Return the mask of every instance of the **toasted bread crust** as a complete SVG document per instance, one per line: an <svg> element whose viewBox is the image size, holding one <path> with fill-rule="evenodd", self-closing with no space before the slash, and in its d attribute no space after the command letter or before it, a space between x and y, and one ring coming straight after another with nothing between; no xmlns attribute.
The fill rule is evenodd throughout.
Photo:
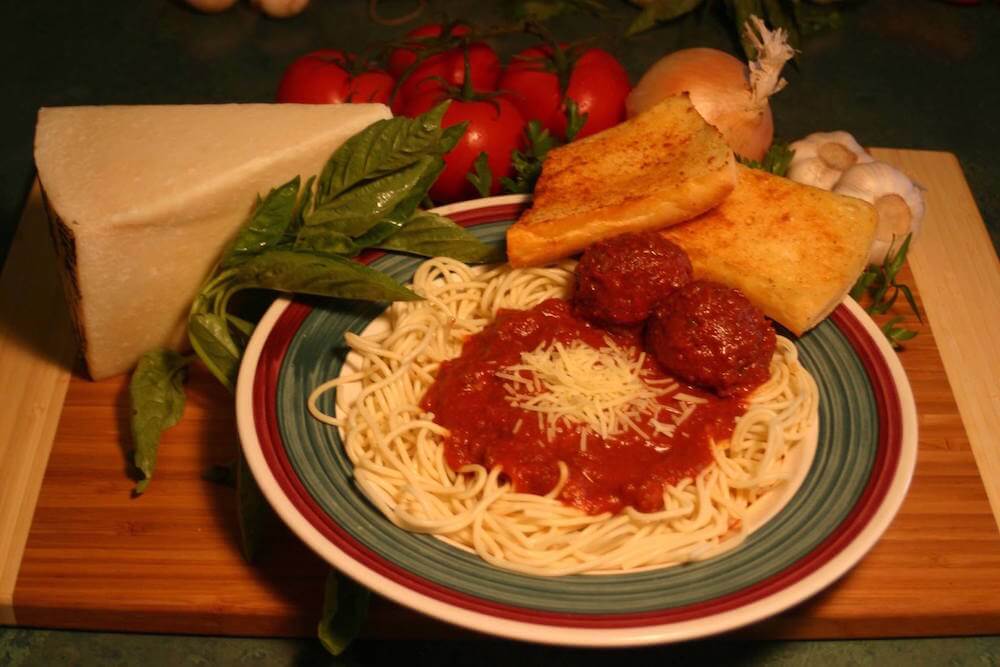
<svg viewBox="0 0 1000 667"><path fill-rule="evenodd" d="M508 255L512 266L541 265L578 252L597 241L626 232L658 229L690 219L717 205L734 189L736 180L735 158L718 131L703 120L685 95L667 99L643 114L603 132L554 150L547 157L535 191L534 204L507 232Z"/></svg>
<svg viewBox="0 0 1000 667"><path fill-rule="evenodd" d="M739 167L739 181L733 193L719 206L685 223L663 230L662 234L685 249L691 260L696 278L715 281L739 289L769 317L799 336L823 320L844 298L865 266L875 231L877 217L874 208L866 202L797 183L762 171Z"/></svg>

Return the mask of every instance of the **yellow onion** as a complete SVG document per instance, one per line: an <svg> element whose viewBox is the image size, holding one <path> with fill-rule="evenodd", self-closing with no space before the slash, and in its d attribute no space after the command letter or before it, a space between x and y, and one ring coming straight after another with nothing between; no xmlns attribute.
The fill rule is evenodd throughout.
<svg viewBox="0 0 1000 667"><path fill-rule="evenodd" d="M722 133L730 147L740 156L756 160L762 159L773 141L773 119L767 99L785 86L786 81L780 77L781 68L794 54L782 29L769 31L759 18L751 16L746 29L757 50L758 58L748 65L728 53L710 48L689 48L671 53L659 60L645 73L626 100L627 114L631 117L649 108L666 97L687 92L697 111Z"/></svg>

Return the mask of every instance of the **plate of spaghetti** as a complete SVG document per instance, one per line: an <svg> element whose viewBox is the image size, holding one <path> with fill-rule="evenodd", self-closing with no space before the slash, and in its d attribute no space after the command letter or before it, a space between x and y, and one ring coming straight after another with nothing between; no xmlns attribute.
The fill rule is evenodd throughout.
<svg viewBox="0 0 1000 667"><path fill-rule="evenodd" d="M245 456L266 498L292 530L331 565L383 596L439 619L482 632L524 640L567 645L622 646L678 641L724 632L773 615L815 594L854 566L887 528L905 496L916 459L916 414L909 385L896 356L863 310L848 299L825 321L802 337L768 333L765 362L710 391L687 376L662 371L655 334L588 321L567 305L577 272L573 261L531 270L499 265L471 267L450 259L383 255L370 265L409 285L424 299L391 305L280 299L265 314L246 350L237 388L237 418ZM500 244L526 200L506 197L449 207L446 213L488 243Z"/></svg>

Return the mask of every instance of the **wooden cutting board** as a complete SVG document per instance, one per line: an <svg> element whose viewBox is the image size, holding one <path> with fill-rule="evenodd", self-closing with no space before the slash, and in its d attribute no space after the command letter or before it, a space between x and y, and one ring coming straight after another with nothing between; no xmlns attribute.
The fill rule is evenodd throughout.
<svg viewBox="0 0 1000 667"><path fill-rule="evenodd" d="M239 555L233 490L203 478L209 467L232 461L238 449L232 400L205 372L193 372L184 419L163 438L155 480L145 496L133 500L126 468L128 441L126 377L93 384L71 369L75 352L52 263L44 216L36 190L30 198L0 283L0 382L7 398L0 405L0 623L48 627L243 635L312 635L319 612L326 566L281 526L258 563L248 566ZM907 320L921 331L899 355L913 385L919 414L919 459L910 492L896 520L875 548L844 578L808 602L743 632L754 636L804 638L1000 633L1000 455L995 434L1000 432L1000 344L979 332L1000 332L1000 268L955 156L946 153L882 150L877 155L904 168L928 190L928 215L903 280L915 286L930 325ZM365 635L381 637L455 637L469 634L380 599L374 600Z"/></svg>

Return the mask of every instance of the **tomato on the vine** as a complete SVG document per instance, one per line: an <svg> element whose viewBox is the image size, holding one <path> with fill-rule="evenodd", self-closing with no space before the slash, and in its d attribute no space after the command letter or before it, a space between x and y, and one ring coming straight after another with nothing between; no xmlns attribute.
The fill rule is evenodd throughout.
<svg viewBox="0 0 1000 667"><path fill-rule="evenodd" d="M547 46L526 49L515 56L505 70L498 83L498 89L510 92L510 98L526 118L535 119L556 136L566 138L568 120L573 111L567 100L575 101L576 113L585 120L574 137L581 138L608 128L625 119L625 100L630 90L628 76L624 68L614 56L602 49L588 48L575 57L571 49L557 51Z"/></svg>
<svg viewBox="0 0 1000 667"><path fill-rule="evenodd" d="M449 86L462 86L465 80L466 62L468 57L469 75L472 89L477 92L494 91L501 71L501 63L498 55L490 46L482 42L462 43L462 37L469 34L470 28L464 24L451 25L431 24L412 31L407 37L417 40L421 38L429 41L420 46L421 42L415 40L412 48L399 47L390 54L388 70L401 80L392 103L394 113L402 113L409 100L425 94L444 91ZM419 52L431 49L445 49L425 56Z"/></svg>
<svg viewBox="0 0 1000 667"><path fill-rule="evenodd" d="M352 102L371 102L388 103L396 80L386 72L378 69L363 69L357 72L355 56L333 49L323 49L308 53L292 62L287 68L279 85L276 98L278 102L325 104Z"/></svg>
<svg viewBox="0 0 1000 667"><path fill-rule="evenodd" d="M502 97L482 100L466 100L453 98L442 120L442 127L449 127L468 120L468 126L461 140L444 158L446 167L430 190L430 197L436 202L448 202L479 197L477 189L466 177L475 172L475 162L483 152L491 174L489 194L497 194L500 190L500 178L513 176L512 152L522 146L526 121L514 105ZM418 96L408 101L404 110L405 115L413 117L429 110L448 96L438 90Z"/></svg>
<svg viewBox="0 0 1000 667"><path fill-rule="evenodd" d="M397 102L393 106L400 110L406 106L406 101L428 93L441 92L448 86L462 86L465 79L465 49L457 48L446 52L432 56L418 65L401 84L397 92ZM499 57L491 47L482 43L474 43L467 46L469 70L472 89L477 92L487 92L495 90L501 69Z"/></svg>
<svg viewBox="0 0 1000 667"><path fill-rule="evenodd" d="M448 36L462 36L470 33L470 26L461 23L447 24L439 24L424 25L408 32L403 41L411 46L401 46L392 50L388 60L388 70L391 75L397 78L403 74L407 68L414 64L418 57L418 52L426 48L425 43L433 42L447 31Z"/></svg>

